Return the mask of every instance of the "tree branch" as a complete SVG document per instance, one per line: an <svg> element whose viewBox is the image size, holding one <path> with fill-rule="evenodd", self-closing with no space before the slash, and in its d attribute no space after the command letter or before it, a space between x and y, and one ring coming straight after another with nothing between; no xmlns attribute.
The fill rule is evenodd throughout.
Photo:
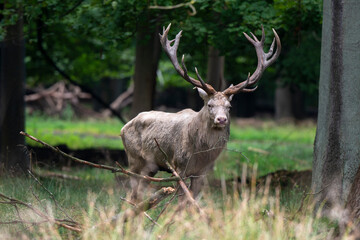
<svg viewBox="0 0 360 240"><path fill-rule="evenodd" d="M178 181L179 179L178 177L160 178L156 178L142 175L134 173L124 169L120 164L118 164L119 168L101 164L97 164L84 160L75 157L65 153L58 148L56 148L22 131L21 130L20 134L27 137L36 142L37 142L46 147L70 160L83 164L93 167L108 170L117 173L119 172L129 176L140 178L148 181L159 182L165 182Z"/></svg>
<svg viewBox="0 0 360 240"><path fill-rule="evenodd" d="M165 157L163 160L163 161L173 174L175 176L179 178L178 182L181 187L183 190L187 198L190 202L191 204L195 206L199 213L201 217L205 218L209 223L209 218L206 214L201 208L196 201L192 196L192 194L189 190L185 183L180 176L176 171L171 165L168 160L168 156L160 146L155 137L154 140L156 142L157 146L162 153L163 153Z"/></svg>
<svg viewBox="0 0 360 240"><path fill-rule="evenodd" d="M191 2L176 4L177 5L165 6L160 6L156 4L148 7L150 8L148 9L155 9L166 10L170 10L179 8L184 7L189 7L192 11L193 12L188 12L190 16L192 16L196 15L197 12L195 6L194 8L193 3L195 3L195 1L189 1Z"/></svg>
<svg viewBox="0 0 360 240"><path fill-rule="evenodd" d="M112 114L116 116L121 122L126 123L125 119L124 119L120 113L115 110L99 96L89 88L86 86L76 82L70 76L57 66L55 62L53 60L47 53L43 46L43 41L42 34L44 25L43 21L39 18L37 20L37 44L40 51L43 56L48 63L62 76L70 82L75 85L79 87L89 94L104 107L110 110Z"/></svg>
<svg viewBox="0 0 360 240"><path fill-rule="evenodd" d="M128 218L137 216L139 213L144 212L154 207L160 202L175 192L175 189L171 187L163 187L152 195L147 199L139 203L140 204L133 205L134 207L133 209L129 209L124 213L123 217L123 221L127 221ZM113 217L113 221L117 220L119 216Z"/></svg>
<svg viewBox="0 0 360 240"><path fill-rule="evenodd" d="M53 218L44 213L38 209L20 200L13 198L7 196L1 193L0 194L0 198L4 200L5 201L0 201L0 204L7 204L17 208L18 205L22 206L30 210L38 216L45 220L37 222L30 222L22 220L18 220L6 222L0 222L0 224L15 224L22 223L39 224L45 222L50 222L64 228L71 230L71 231L80 232L82 231L82 227L79 223L72 221L71 221L64 219L59 219Z"/></svg>

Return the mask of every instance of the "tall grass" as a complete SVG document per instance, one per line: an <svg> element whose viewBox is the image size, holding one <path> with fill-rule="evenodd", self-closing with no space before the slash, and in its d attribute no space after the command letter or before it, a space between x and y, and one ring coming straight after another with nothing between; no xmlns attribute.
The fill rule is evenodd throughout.
<svg viewBox="0 0 360 240"><path fill-rule="evenodd" d="M66 213L83 225L84 232L78 233L58 227L54 224L46 223L35 225L26 224L10 225L0 225L0 239L126 239L302 239L325 239L331 237L334 230L332 226L318 217L313 215L311 201L305 201L302 211L288 211L282 203L280 191L276 189L270 189L268 184L262 188L236 186L231 194L214 197L214 193L210 190L205 191L199 202L211 221L206 221L193 209L189 206L181 211L176 212L177 206L176 202L170 204L164 214L160 216L158 224L153 227L151 222L141 214L125 223L120 220L114 223L110 220L115 216L124 212L130 206L118 199L126 193L117 186L90 181L80 181L82 182L50 180L42 182L54 194ZM1 181L0 192L4 193L31 203L54 217L64 217L64 215L44 191L28 179L12 179L7 182ZM21 219L30 221L41 220L30 211L26 211L21 208L17 210L0 204L0 221L12 220L17 219L20 212ZM147 211L155 219L165 203L161 203L158 208ZM299 198L297 210L300 205Z"/></svg>

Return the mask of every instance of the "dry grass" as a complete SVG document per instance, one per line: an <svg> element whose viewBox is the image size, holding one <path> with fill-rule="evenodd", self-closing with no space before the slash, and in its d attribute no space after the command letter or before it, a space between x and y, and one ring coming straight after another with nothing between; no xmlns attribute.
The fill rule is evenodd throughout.
<svg viewBox="0 0 360 240"><path fill-rule="evenodd" d="M118 196L114 189L109 187L101 193L108 194L109 201L99 201L99 194L88 192L83 198L85 202L66 208L67 213L83 225L83 233L77 233L48 222L36 225L27 224L7 225L0 225L0 239L141 239L302 239L330 239L337 226L313 215L311 200L307 198L303 200L297 198L298 204L302 202L304 207L299 211L288 211L280 201L281 192L277 189L270 189L266 183L264 188L258 189L253 186L245 187L226 195L219 194L216 198L213 193L206 191L199 203L211 220L208 224L197 212L189 206L178 212L176 201L170 204L165 213L161 215L158 221L159 225L155 225L141 214L137 217L126 222L121 221L121 214L131 206L118 200L119 204L113 204ZM44 199L37 200L30 194L26 201L47 212L50 217L59 218L59 212L51 201ZM13 209L1 207L1 220L18 218L18 213ZM22 221L38 221L41 220L30 211L19 208ZM148 211L149 215L156 218L164 204L160 204L158 208ZM117 222L110 221L115 216L120 216Z"/></svg>

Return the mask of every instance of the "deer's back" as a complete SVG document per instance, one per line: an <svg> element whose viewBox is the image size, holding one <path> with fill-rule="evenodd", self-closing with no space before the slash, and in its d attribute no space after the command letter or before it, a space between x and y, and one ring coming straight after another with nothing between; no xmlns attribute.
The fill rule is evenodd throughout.
<svg viewBox="0 0 360 240"><path fill-rule="evenodd" d="M177 113L169 113L156 111L144 112L138 115L124 126L121 131L121 135L125 149L129 157L146 159L146 161L154 161L158 165L162 165L161 159L165 158L159 149L154 139L156 139L161 147L168 156L169 160L173 159L179 150L188 148L180 145L184 144L188 144L187 133L188 124L197 113L190 109L186 109Z"/></svg>

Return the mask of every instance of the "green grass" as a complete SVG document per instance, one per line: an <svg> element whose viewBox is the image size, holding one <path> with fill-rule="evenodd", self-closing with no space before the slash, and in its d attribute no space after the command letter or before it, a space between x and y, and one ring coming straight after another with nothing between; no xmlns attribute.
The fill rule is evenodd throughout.
<svg viewBox="0 0 360 240"><path fill-rule="evenodd" d="M293 170L300 170L311 169L313 147L313 143L315 135L315 124L310 124L301 126L290 124L282 125L278 125L271 121L264 121L260 126L254 127L250 125L243 126L233 123L231 126L230 140L227 148L222 154L216 163L215 168L215 175L218 179L223 174L226 178L230 178L241 175L239 171L244 163L251 167L257 164L258 168L258 174L263 175L280 169ZM26 131L30 134L52 145L66 144L70 148L74 149L97 148L124 149L119 135L122 125L117 119L100 120L92 119L87 121L73 120L63 120L56 118L50 118L42 116L29 116L26 122ZM27 143L33 146L40 145L26 138Z"/></svg>
<svg viewBox="0 0 360 240"><path fill-rule="evenodd" d="M91 119L86 121L82 120L78 120L51 118L44 116L28 116L26 120L26 132L44 141L53 146L63 144L67 145L67 146L72 149L99 148L122 149L123 147L120 136L120 132L122 125L118 120L114 119L101 120ZM26 138L27 143L32 146L40 146L40 145Z"/></svg>
<svg viewBox="0 0 360 240"><path fill-rule="evenodd" d="M311 169L312 165L313 151L313 144L316 129L314 124L303 126L299 126L291 124L285 125L277 125L272 122L265 122L262 126L257 128L249 126L244 127L233 125L231 127L230 139L227 148L222 154L216 163L215 168L215 174L218 178L221 174L226 177L239 176L241 172L239 171L244 163L251 167L257 164L258 168L258 174L262 175L282 169L289 170L302 170Z"/></svg>

